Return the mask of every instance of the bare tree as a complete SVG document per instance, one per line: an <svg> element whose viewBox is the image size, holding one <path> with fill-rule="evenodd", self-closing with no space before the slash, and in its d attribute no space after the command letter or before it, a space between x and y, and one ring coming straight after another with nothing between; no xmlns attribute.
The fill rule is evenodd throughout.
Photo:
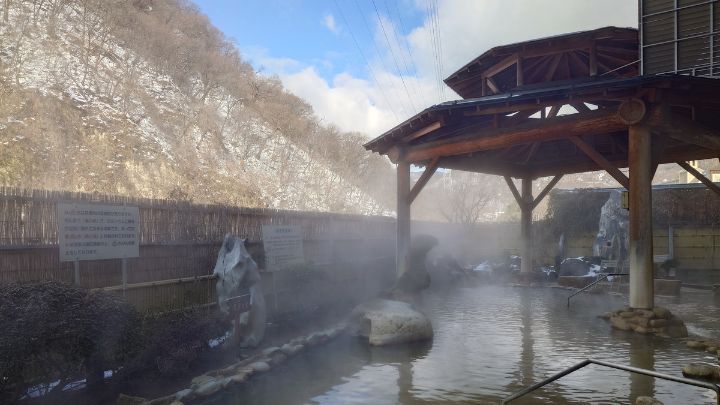
<svg viewBox="0 0 720 405"><path fill-rule="evenodd" d="M443 191L442 198L438 199L438 208L442 215L450 222L471 225L480 221L488 204L496 198L499 184L497 176L458 171L451 171L442 181L440 186Z"/></svg>

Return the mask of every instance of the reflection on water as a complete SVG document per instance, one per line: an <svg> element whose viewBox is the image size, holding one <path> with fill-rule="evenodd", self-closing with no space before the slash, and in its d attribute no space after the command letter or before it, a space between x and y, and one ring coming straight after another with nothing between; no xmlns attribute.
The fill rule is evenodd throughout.
<svg viewBox="0 0 720 405"><path fill-rule="evenodd" d="M589 295L577 300L570 309L565 308L567 292L562 290L485 287L475 287L427 294L423 304L433 323L436 334L432 343L391 348L372 348L351 337L343 337L324 346L313 348L237 390L207 403L224 404L345 404L498 403L505 396L589 357L658 371L679 376L681 367L689 361L708 361L705 353L687 349L681 342L611 330L608 324L596 318L597 314L622 306L624 300L602 295ZM516 402L520 404L553 403L561 404L590 403L630 403L639 395L652 395L667 403L714 403L714 394L702 389L592 365L567 376ZM691 326L714 332L718 325L718 309L712 305L712 296L708 294L706 301L696 299L691 303L661 303L686 318L685 311L694 311L696 315L688 316Z"/></svg>

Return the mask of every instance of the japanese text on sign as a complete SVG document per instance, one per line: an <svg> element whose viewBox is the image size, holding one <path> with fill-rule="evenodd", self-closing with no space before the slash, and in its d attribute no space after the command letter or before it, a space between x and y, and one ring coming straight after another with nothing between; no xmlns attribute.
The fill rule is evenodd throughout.
<svg viewBox="0 0 720 405"><path fill-rule="evenodd" d="M263 225L262 230L265 255L266 268L269 270L280 270L304 265L303 238L300 226L285 226Z"/></svg>
<svg viewBox="0 0 720 405"><path fill-rule="evenodd" d="M58 203L58 228L60 261L91 260L139 257L139 207L77 203Z"/></svg>

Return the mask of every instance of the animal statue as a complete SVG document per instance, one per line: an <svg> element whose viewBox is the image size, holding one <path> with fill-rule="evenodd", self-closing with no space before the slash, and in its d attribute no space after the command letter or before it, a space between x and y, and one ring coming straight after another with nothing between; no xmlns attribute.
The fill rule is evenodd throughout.
<svg viewBox="0 0 720 405"><path fill-rule="evenodd" d="M261 279L256 262L252 259L245 246L245 240L237 236L228 234L224 238L213 273L218 279L216 286L219 308L225 313L233 317L234 328L233 333L241 347L253 347L259 344L264 337L266 318L266 307L261 285ZM249 302L250 306L249 311L243 311L238 314L233 309L229 303L248 292L250 296Z"/></svg>

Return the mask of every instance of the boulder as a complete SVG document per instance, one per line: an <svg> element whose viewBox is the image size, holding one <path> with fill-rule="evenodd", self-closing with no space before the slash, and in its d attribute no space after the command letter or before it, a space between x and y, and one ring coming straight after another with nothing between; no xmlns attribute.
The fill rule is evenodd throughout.
<svg viewBox="0 0 720 405"><path fill-rule="evenodd" d="M255 372L266 372L270 370L270 365L266 362L262 361L258 361L249 365L250 368Z"/></svg>
<svg viewBox="0 0 720 405"><path fill-rule="evenodd" d="M687 347L697 349L704 349L708 346L702 341L688 340L686 343Z"/></svg>
<svg viewBox="0 0 720 405"><path fill-rule="evenodd" d="M202 384L197 387L194 392L197 396L201 397L205 397L210 396L220 391L223 387L223 380L217 380L213 379Z"/></svg>
<svg viewBox="0 0 720 405"><path fill-rule="evenodd" d="M194 393L192 389L184 389L175 393L175 399L179 401L186 401L191 399L194 397Z"/></svg>
<svg viewBox="0 0 720 405"><path fill-rule="evenodd" d="M614 316L610 318L610 322L613 327L620 330L628 331L632 329L630 325L628 323L625 318Z"/></svg>
<svg viewBox="0 0 720 405"><path fill-rule="evenodd" d="M586 260L583 256L578 258L570 258L563 260L559 267L559 276L563 277L566 276L582 276L589 275L592 265L589 260Z"/></svg>
<svg viewBox="0 0 720 405"><path fill-rule="evenodd" d="M277 365L284 362L286 360L287 360L288 356L279 351L278 352L274 352L271 356L269 356L270 363L273 365Z"/></svg>
<svg viewBox="0 0 720 405"><path fill-rule="evenodd" d="M656 307L652 308L656 318L666 319L671 315L670 311L665 308L656 306Z"/></svg>
<svg viewBox="0 0 720 405"><path fill-rule="evenodd" d="M191 386L199 386L204 384L210 381L214 381L216 379L215 378L209 375L204 374L199 376L195 377L191 380Z"/></svg>
<svg viewBox="0 0 720 405"><path fill-rule="evenodd" d="M708 363L699 362L695 363L691 363L683 367L682 372L685 377L689 377L696 378L713 380L720 380L720 366L714 364Z"/></svg>
<svg viewBox="0 0 720 405"><path fill-rule="evenodd" d="M367 337L370 345L381 346L433 339L433 330L429 319L407 302L382 299L377 299L355 307L352 316L352 327L356 335Z"/></svg>

